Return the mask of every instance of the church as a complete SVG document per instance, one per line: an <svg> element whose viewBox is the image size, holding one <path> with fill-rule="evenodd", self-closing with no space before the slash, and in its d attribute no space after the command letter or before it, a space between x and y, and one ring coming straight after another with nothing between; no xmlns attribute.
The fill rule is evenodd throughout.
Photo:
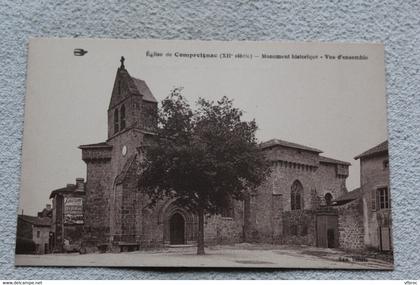
<svg viewBox="0 0 420 285"><path fill-rule="evenodd" d="M158 108L157 102L146 82L130 75L126 69L123 56L120 66L117 70L108 109L108 133L106 141L78 146L82 152L82 158L87 167L84 208L84 222L82 240L82 247L84 252L101 251L124 251L183 244L195 244L197 236L198 218L193 213L176 205L175 201L169 199L160 201L152 208L148 207L148 198L139 188L140 162L153 138ZM271 163L272 171L269 178L261 185L252 191L244 201L232 201L231 206L221 215L209 216L205 217L205 244L217 244L247 242L309 245L323 247L333 247L358 248L363 246L363 232L356 230L363 227L363 222L359 224L359 220L351 227L340 225L343 203L336 203L340 197L347 195L346 181L349 166L348 162L322 156L319 149L277 139L259 144L261 149ZM362 242L347 242L348 239Z"/></svg>

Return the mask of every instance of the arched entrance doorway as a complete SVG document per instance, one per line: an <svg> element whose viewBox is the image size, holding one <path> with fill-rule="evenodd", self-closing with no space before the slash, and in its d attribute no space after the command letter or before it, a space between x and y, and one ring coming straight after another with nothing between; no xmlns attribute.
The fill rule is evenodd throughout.
<svg viewBox="0 0 420 285"><path fill-rule="evenodd" d="M176 213L171 216L169 223L170 225L170 244L185 244L185 222L184 218L181 214L177 213Z"/></svg>
<svg viewBox="0 0 420 285"><path fill-rule="evenodd" d="M198 222L198 218L192 212L185 208L180 206L176 204L176 199L172 199L167 201L159 210L158 221L158 225L163 224L163 229L162 236L164 245L175 244L191 244L196 242L197 238Z"/></svg>

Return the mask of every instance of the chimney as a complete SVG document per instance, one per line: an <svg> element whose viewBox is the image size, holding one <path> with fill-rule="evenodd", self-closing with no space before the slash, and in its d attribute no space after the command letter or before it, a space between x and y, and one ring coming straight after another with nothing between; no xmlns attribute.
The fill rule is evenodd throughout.
<svg viewBox="0 0 420 285"><path fill-rule="evenodd" d="M84 178L76 178L76 191L84 191Z"/></svg>
<svg viewBox="0 0 420 285"><path fill-rule="evenodd" d="M51 210L51 204L46 204L45 210L46 209L47 210Z"/></svg>

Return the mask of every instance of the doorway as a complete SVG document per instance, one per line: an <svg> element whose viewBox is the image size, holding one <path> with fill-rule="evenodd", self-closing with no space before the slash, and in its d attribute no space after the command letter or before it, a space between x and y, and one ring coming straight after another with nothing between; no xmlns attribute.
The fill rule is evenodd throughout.
<svg viewBox="0 0 420 285"><path fill-rule="evenodd" d="M170 219L170 244L175 244L173 245L180 244L185 244L185 222L184 218L181 214L177 213L174 213Z"/></svg>
<svg viewBox="0 0 420 285"><path fill-rule="evenodd" d="M332 248L336 247L335 236L335 229L327 229L327 246L328 248Z"/></svg>
<svg viewBox="0 0 420 285"><path fill-rule="evenodd" d="M328 214L318 215L316 223L317 245L318 247L333 248L338 248L338 218L336 215Z"/></svg>
<svg viewBox="0 0 420 285"><path fill-rule="evenodd" d="M391 232L389 227L379 227L379 232L380 246L380 250L383 251L390 251L391 249L391 236L390 232Z"/></svg>

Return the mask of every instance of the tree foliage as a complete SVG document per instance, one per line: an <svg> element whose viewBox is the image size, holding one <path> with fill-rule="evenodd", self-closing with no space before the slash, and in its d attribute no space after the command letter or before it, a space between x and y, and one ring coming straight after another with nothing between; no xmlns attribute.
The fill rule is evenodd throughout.
<svg viewBox="0 0 420 285"><path fill-rule="evenodd" d="M219 214L225 209L232 198L239 200L243 199L248 189L257 187L265 178L268 172L268 165L262 153L259 149L255 135L257 128L255 120L249 121L242 120L243 112L233 106L233 101L225 97L215 102L200 98L197 102L194 110L181 94L182 88L175 88L167 98L162 101L158 116L158 124L157 133L154 143L147 148L140 182L142 187L149 195L153 203L166 197L176 197L179 205L187 208L196 213Z"/></svg>

